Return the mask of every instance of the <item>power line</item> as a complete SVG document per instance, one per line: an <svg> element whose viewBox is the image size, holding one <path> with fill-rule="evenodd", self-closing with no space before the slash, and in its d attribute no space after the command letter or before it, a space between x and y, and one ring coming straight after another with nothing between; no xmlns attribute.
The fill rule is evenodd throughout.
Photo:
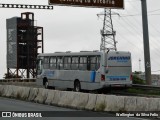
<svg viewBox="0 0 160 120"><path fill-rule="evenodd" d="M115 28L117 31L117 38L121 38L122 40L127 42L128 43L122 45L125 46L127 45L127 48L129 48L135 51L133 52L132 53L132 58L134 59L138 58L136 57L140 55L137 54L142 54L143 53L143 49L136 45L134 41L134 44L131 40L130 42L130 38L129 40L128 37L125 35L120 33L121 30L117 30L119 28L121 28L119 27L116 28L116 25ZM118 25L118 26L122 26L121 27L122 28L124 28L124 25L118 20L115 21L119 22ZM130 33L133 34L130 32L133 32L129 30ZM124 47L125 49L126 51L126 47ZM137 37L136 35L136 37L135 40ZM136 70L136 65L135 68ZM128 32L128 29L127 30ZM119 40L120 42L120 39ZM140 56L141 58L141 55Z"/></svg>
<svg viewBox="0 0 160 120"><path fill-rule="evenodd" d="M137 9L137 5L136 8L134 6L134 10L135 9ZM159 52L157 51L156 52L158 52L157 56L158 55L159 56ZM157 62L158 64L160 63L158 62ZM133 8L133 3L132 6ZM152 34L151 36L153 37ZM139 23L138 21L137 23ZM155 54L155 52L153 53ZM132 18L133 18L133 17L132 16ZM135 18L134 17L134 19L135 19ZM140 24L140 26L141 26L141 25ZM157 45L157 44L156 43L156 45ZM154 46L155 46L155 45L154 44ZM158 48L158 50L159 50L159 49ZM153 60L154 60L154 59L153 58Z"/></svg>
<svg viewBox="0 0 160 120"><path fill-rule="evenodd" d="M160 9L154 9L156 10L148 11L148 13L150 13L160 11Z"/></svg>
<svg viewBox="0 0 160 120"><path fill-rule="evenodd" d="M122 17L137 16L141 16L143 14L140 13L136 13L138 14L133 14L121 16ZM149 11L146 13L151 13L155 12L160 11L160 9L156 9L154 10ZM160 15L159 13L155 14L148 14L149 16L154 15Z"/></svg>
<svg viewBox="0 0 160 120"><path fill-rule="evenodd" d="M136 37L141 36L141 34L140 33L142 33L142 31L141 32L138 32L137 30L140 30L141 28L138 29L136 26L136 25L133 24L133 22L130 22L130 21L133 21L133 20L136 21L136 24L139 24L138 26L142 26L139 21L137 21L137 19L134 18L134 19L131 19L131 20L124 19L123 21L125 21L125 24L127 24L127 26L125 25L122 26L122 28L124 28L124 26L126 26L125 29L127 29L127 31L130 31L131 35L133 31L132 30L136 31L134 33L137 33ZM160 55L158 53L160 53L157 50L156 53L153 54L156 54L158 56ZM136 43L137 45L134 45L134 46L139 46L139 43L137 43L134 41L134 43ZM154 61L159 64L159 61L155 61L154 58L152 62ZM128 26L131 27L131 29L129 29L127 27ZM137 55L135 55L136 57L135 58L137 57ZM142 40L142 38L139 39ZM122 24L120 23L120 25ZM118 34L119 32L117 32ZM137 47L138 49L139 47ZM152 65L154 65L153 63ZM139 35L137 36L137 35ZM128 40L130 42L129 40ZM126 11L125 11L126 12ZM134 20L135 19L135 20ZM117 20L116 20L117 21ZM134 36L135 37L135 36ZM136 38L135 38L136 39ZM131 44L132 44L132 43Z"/></svg>
<svg viewBox="0 0 160 120"><path fill-rule="evenodd" d="M129 24L125 25L125 30L128 26L131 27L130 31L133 32L132 30L136 31L137 35L140 36L138 35L142 33L142 31L140 32L137 31L143 29L141 28L138 29L136 26L141 26L143 25L139 23L142 23L136 20L138 19L133 16L139 16L141 15L140 12L139 12L136 14L125 15L125 16L129 16L129 18L133 18L131 20L131 22L128 18L128 20L126 19L124 20L126 24L126 20L128 23ZM155 41L152 40L156 40L152 32L150 34L151 39L152 43L151 41L151 46L155 49L156 49L154 52L151 52L154 54L158 57L160 57L159 53L160 53L159 49L157 49L159 47L156 47L160 44ZM152 59L152 62L155 63L151 65L157 67L157 64L159 67L159 63L158 59ZM153 11L153 12L158 11L159 11L159 9L155 9L157 10L147 11L150 12L149 15L150 16L155 14L150 14L153 13L152 12ZM136 8L138 8L137 6L139 5L136 5L136 7L134 7L134 11L135 9L139 11L139 10L141 10ZM139 25L134 25L132 21L136 22L135 21L137 22L135 23ZM133 44L136 46L139 46L139 43L136 44L138 45ZM133 7L133 4L131 4L131 7ZM158 30L157 29L153 29L156 30L158 33ZM121 38L123 36L121 35L120 35ZM122 18L123 18L122 14L121 17ZM123 35L125 38L126 36ZM127 11L128 12L126 9L125 12ZM135 28L135 29L132 28L136 27ZM118 31L117 34L119 33ZM128 41L130 42L129 39ZM157 13L156 15L158 15ZM122 27L124 27L123 25ZM155 64L156 62L156 66Z"/></svg>
<svg viewBox="0 0 160 120"><path fill-rule="evenodd" d="M142 26L134 17L132 20L134 19L136 21L137 25L138 23L139 25L138 26ZM159 52L160 52L158 48L158 52L159 51L157 54L159 57ZM150 33L151 37L153 37L152 33ZM158 45L158 43L157 43L153 46ZM133 3L132 6L133 8ZM135 7L134 8L135 10ZM136 32L136 29L135 30ZM141 31L141 33L142 33L142 32ZM151 44L152 44L152 43L151 42ZM156 50L156 52L157 52L157 51Z"/></svg>
<svg viewBox="0 0 160 120"><path fill-rule="evenodd" d="M130 17L137 16L141 16L141 14L130 14L132 15L127 15L121 16L120 14L120 17ZM160 14L148 14L148 16L156 15L160 15Z"/></svg>
<svg viewBox="0 0 160 120"><path fill-rule="evenodd" d="M150 71L153 72L160 72L160 70L156 70L154 71Z"/></svg>
<svg viewBox="0 0 160 120"><path fill-rule="evenodd" d="M150 37L153 37L154 39L154 34L153 36L152 32L150 32ZM159 42L155 44L153 45L156 46L159 44ZM157 55L159 56L159 54L160 50L158 48L158 52L159 51ZM135 10L137 8L133 6L133 3L132 6ZM153 29L157 31L155 28ZM148 24L151 25L151 23ZM150 26L153 27L153 26L154 25ZM137 21L135 18L134 19ZM138 23L140 22L136 22ZM139 25L140 25L141 24L139 24ZM152 39L151 38L151 40L152 40ZM155 43L155 42L154 41L154 43ZM152 46L152 43L151 44ZM158 47L156 47L156 48L157 48Z"/></svg>

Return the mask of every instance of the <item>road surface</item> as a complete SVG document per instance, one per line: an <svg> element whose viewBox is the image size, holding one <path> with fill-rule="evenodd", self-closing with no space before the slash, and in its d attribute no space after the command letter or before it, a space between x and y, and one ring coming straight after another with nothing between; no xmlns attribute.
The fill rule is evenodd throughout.
<svg viewBox="0 0 160 120"><path fill-rule="evenodd" d="M6 98L0 97L0 113L2 117L2 112L11 112L12 116L13 115L15 116L11 118L3 118L1 117L0 120L21 120L36 120L34 119L41 120L54 120L52 119L61 120L145 120L147 119L128 117L115 117L115 114L107 113L102 113L78 110L66 108L59 107L47 105L30 102L18 100ZM15 117L16 115L20 115L16 113L22 113L20 114L24 116L27 114L28 116L28 113L34 113L32 112L37 113L37 117L39 115L43 117L41 118L26 118L28 117L23 118L19 117ZM44 116L48 116L49 117L44 117ZM15 112L14 114L12 113Z"/></svg>

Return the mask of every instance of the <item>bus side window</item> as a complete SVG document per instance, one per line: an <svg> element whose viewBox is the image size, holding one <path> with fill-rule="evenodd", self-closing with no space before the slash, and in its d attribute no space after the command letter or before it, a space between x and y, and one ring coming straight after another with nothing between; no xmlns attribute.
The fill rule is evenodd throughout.
<svg viewBox="0 0 160 120"><path fill-rule="evenodd" d="M64 70L70 70L71 68L71 57L64 57Z"/></svg>
<svg viewBox="0 0 160 120"><path fill-rule="evenodd" d="M100 66L100 56L88 56L87 63L87 70L88 70L91 71L89 70L93 71L98 70Z"/></svg>
<svg viewBox="0 0 160 120"><path fill-rule="evenodd" d="M56 69L56 57L51 57L50 60L50 69Z"/></svg>
<svg viewBox="0 0 160 120"><path fill-rule="evenodd" d="M44 61L43 59L44 64L43 65L44 69L49 69L49 57L44 57Z"/></svg>
<svg viewBox="0 0 160 120"><path fill-rule="evenodd" d="M80 57L79 64L79 70L87 70L87 56L85 57Z"/></svg>
<svg viewBox="0 0 160 120"><path fill-rule="evenodd" d="M96 59L97 61L96 56L92 56L91 58L90 56L90 70L94 71L95 69L96 71L96 66L97 62Z"/></svg>
<svg viewBox="0 0 160 120"><path fill-rule="evenodd" d="M78 70L79 57L77 55L76 57L72 57L72 61L71 68L73 70Z"/></svg>
<svg viewBox="0 0 160 120"><path fill-rule="evenodd" d="M63 57L57 57L57 69L62 70L63 70Z"/></svg>

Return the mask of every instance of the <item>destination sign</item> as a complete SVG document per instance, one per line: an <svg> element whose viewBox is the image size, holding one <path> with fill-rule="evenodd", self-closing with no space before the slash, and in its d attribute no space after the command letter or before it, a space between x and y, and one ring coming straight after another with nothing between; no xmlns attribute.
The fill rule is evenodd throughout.
<svg viewBox="0 0 160 120"><path fill-rule="evenodd" d="M120 9L124 8L124 0L49 0L49 5L54 5L52 4L60 5L71 6L86 7L90 7L105 8L109 8L113 9L122 8Z"/></svg>

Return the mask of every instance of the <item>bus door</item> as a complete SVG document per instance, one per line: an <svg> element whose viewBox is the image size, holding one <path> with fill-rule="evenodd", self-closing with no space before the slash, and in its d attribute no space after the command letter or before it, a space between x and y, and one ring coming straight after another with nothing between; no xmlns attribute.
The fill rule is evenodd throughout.
<svg viewBox="0 0 160 120"><path fill-rule="evenodd" d="M87 70L90 71L90 78L91 82L97 82L95 81L99 79L99 74L100 73L96 72L100 67L100 56L96 56L98 55L94 56L88 56L87 63Z"/></svg>

